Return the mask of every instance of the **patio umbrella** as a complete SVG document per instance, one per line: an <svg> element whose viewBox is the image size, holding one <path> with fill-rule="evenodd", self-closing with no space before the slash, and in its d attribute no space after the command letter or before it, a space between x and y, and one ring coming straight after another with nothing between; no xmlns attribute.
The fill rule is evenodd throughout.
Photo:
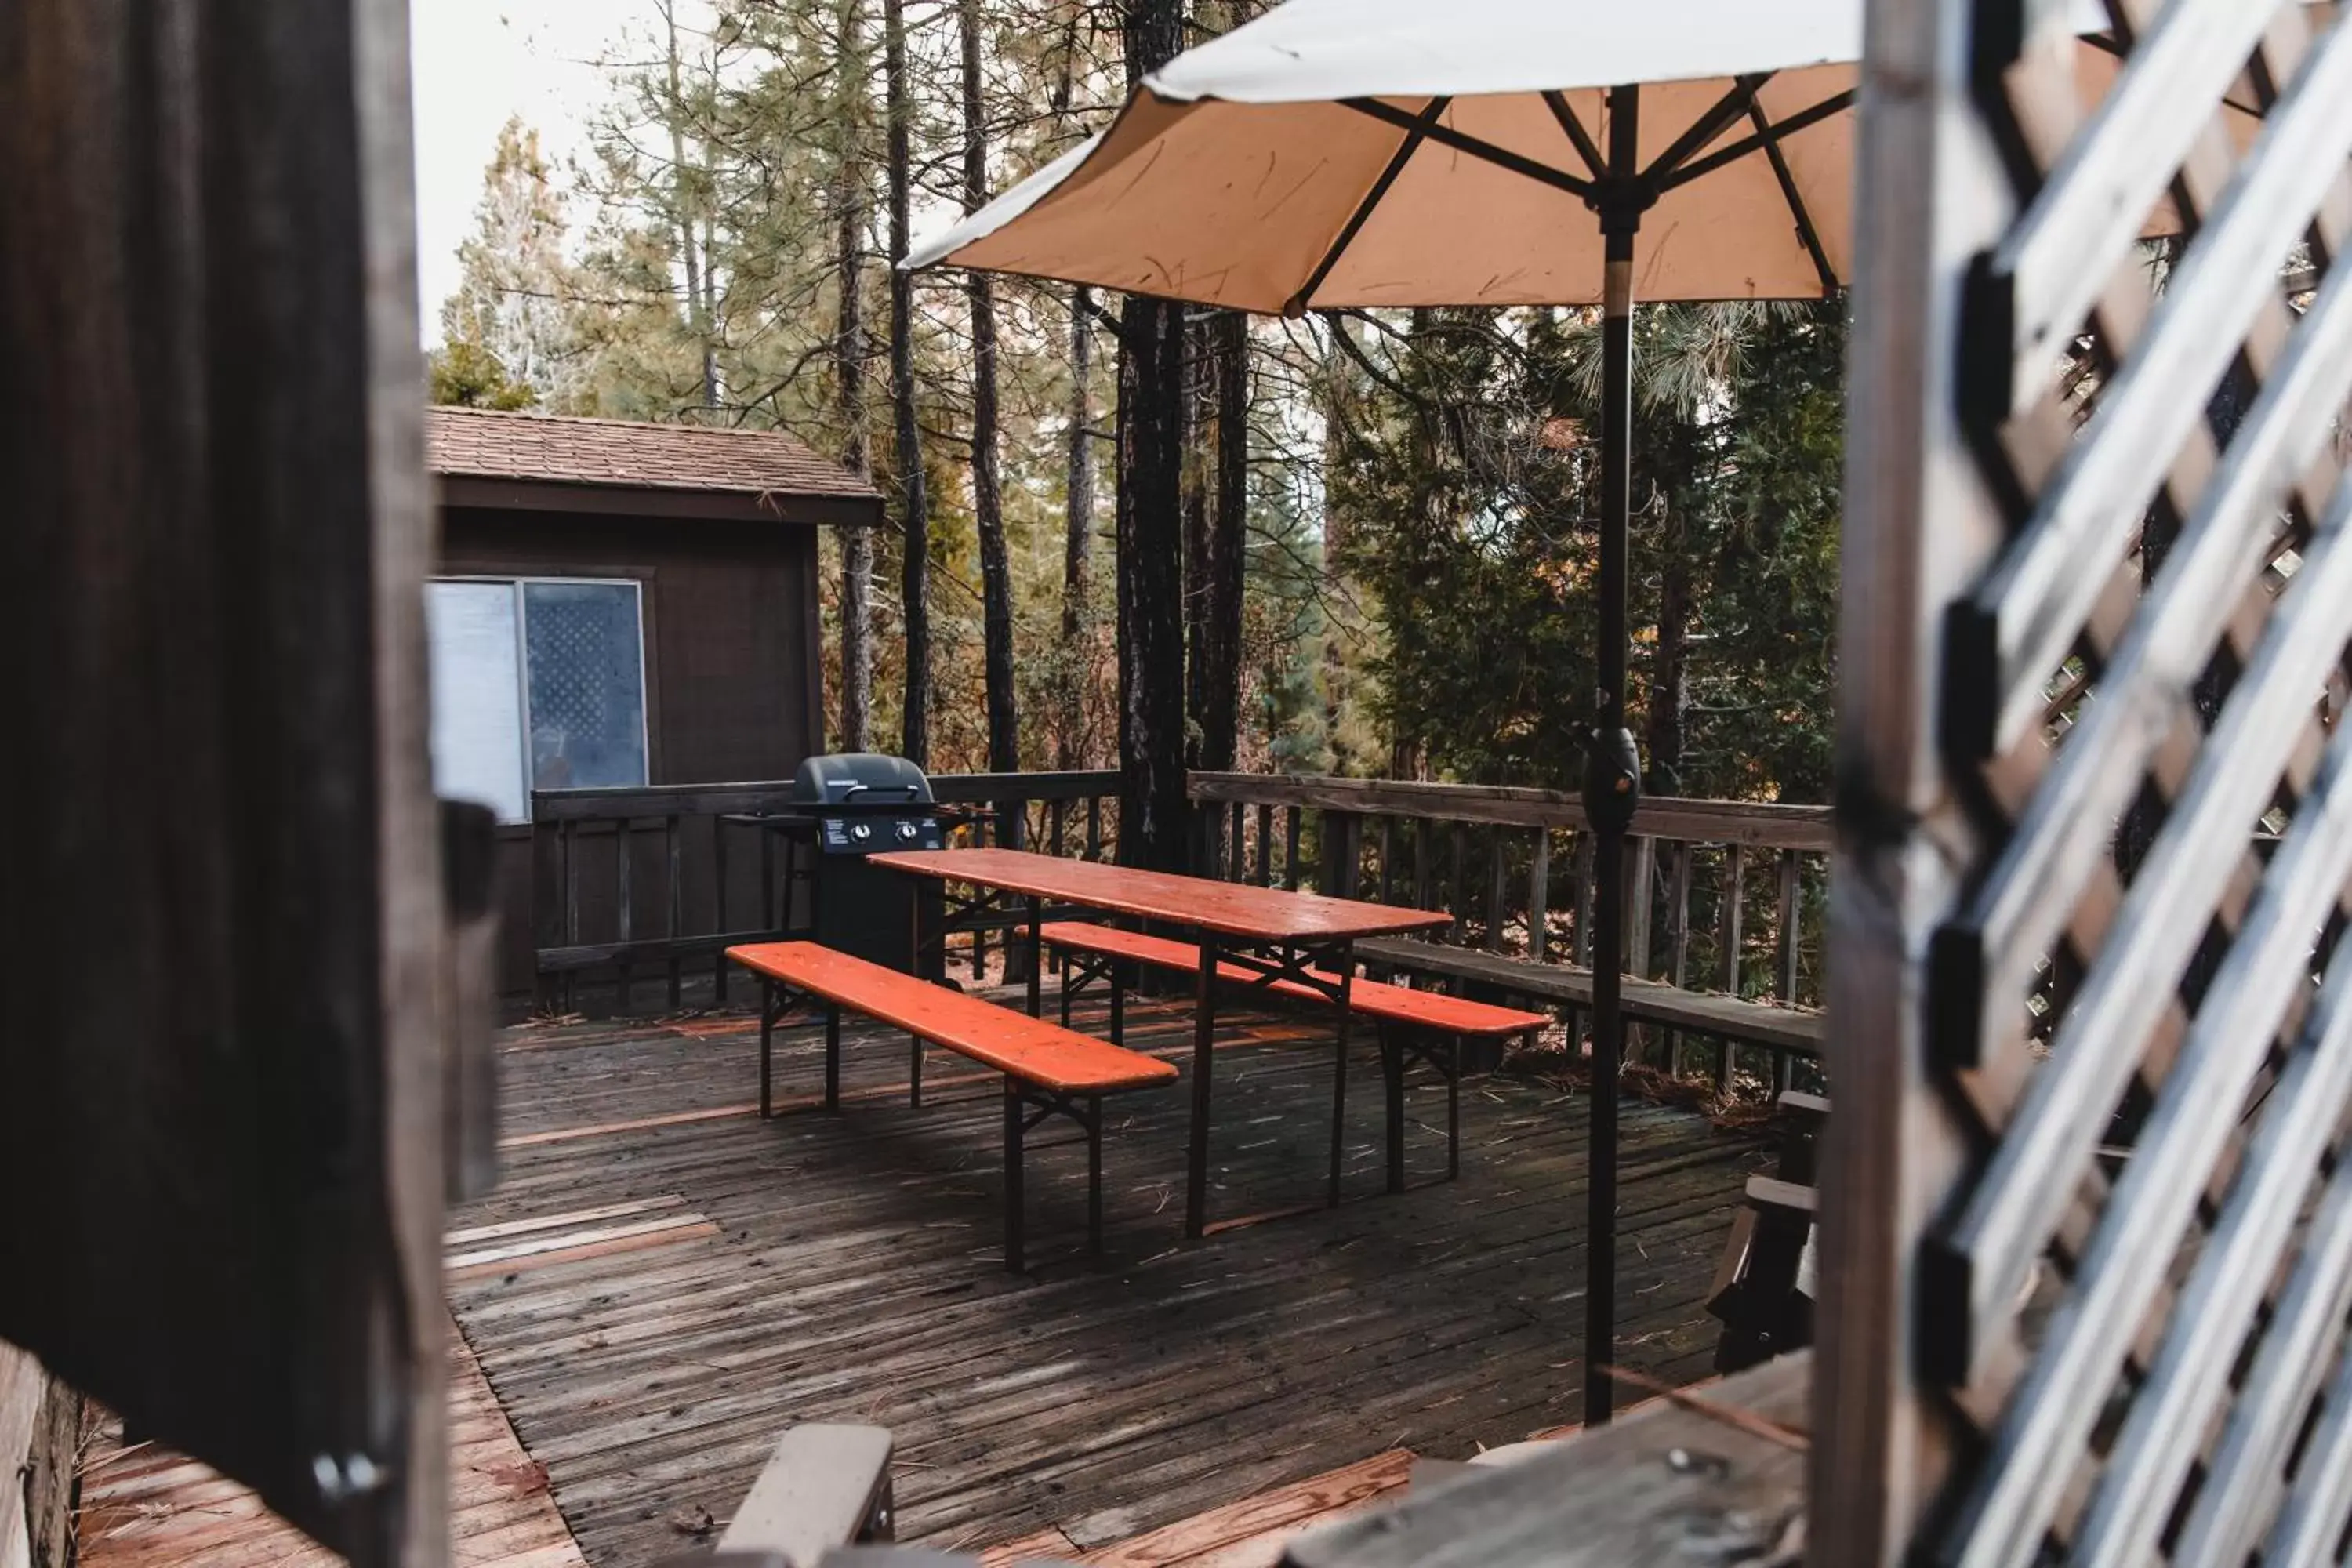
<svg viewBox="0 0 2352 1568"><path fill-rule="evenodd" d="M909 269L950 263L1265 313L1344 307L1599 305L1604 309L1596 718L1583 790L1596 835L1587 1419L1606 1419L1613 1328L1616 1087L1622 1059L1622 842L1638 795L1639 759L1624 718L1633 301L1828 298L1841 288L1850 265L1853 106L1863 40L1862 0L1292 0L1263 17L1181 56L1146 80L1109 128L909 254ZM2228 83L2248 58L2271 8L2249 5L2231 14L2165 12L2139 45ZM2185 150L2200 126L2168 109L2192 89L2144 90L2151 70L2100 110L2132 116L2140 136ZM2059 340L2083 321L2106 268L2078 268L2079 296L2032 302ZM2074 45L2085 102L2104 97L2116 68L2107 51ZM2163 189L2116 191L2169 227Z"/></svg>

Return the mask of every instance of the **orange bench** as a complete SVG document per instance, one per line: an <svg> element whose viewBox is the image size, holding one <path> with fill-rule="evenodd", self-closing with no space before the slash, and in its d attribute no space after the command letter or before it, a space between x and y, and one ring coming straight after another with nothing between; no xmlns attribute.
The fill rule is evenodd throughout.
<svg viewBox="0 0 2352 1568"><path fill-rule="evenodd" d="M763 985L761 1037L761 1115L771 1115L772 1036L791 992L813 997L825 1007L825 1108L839 1108L840 1016L844 1008L907 1031L917 1039L948 1049L1003 1073L1006 1268L1020 1272L1024 1255L1024 1141L1026 1131L1052 1115L1066 1116L1086 1131L1088 1148L1090 1248L1101 1251L1101 1099L1106 1095L1171 1083L1179 1076L1174 1065L805 941L730 947L726 956L761 976Z"/></svg>
<svg viewBox="0 0 2352 1568"><path fill-rule="evenodd" d="M1447 1084L1448 1179L1458 1176L1461 1057L1464 1039L1531 1037L1551 1022L1547 1016L1356 977L1349 986L1350 1011L1376 1022L1387 1093L1387 1180L1391 1193L1403 1190L1403 1089L1409 1058L1417 1058L1436 1070ZM1134 963L1197 974L1200 951L1190 943L1087 922L1048 922L1038 927L1041 942L1067 962L1062 991L1061 1019L1067 1025L1072 999L1096 979L1109 982L1111 1042L1123 1044L1124 966ZM1294 980L1271 979L1236 964L1220 964L1219 978L1290 1000L1333 1005L1332 996ZM1316 977L1336 987L1338 976L1310 970Z"/></svg>

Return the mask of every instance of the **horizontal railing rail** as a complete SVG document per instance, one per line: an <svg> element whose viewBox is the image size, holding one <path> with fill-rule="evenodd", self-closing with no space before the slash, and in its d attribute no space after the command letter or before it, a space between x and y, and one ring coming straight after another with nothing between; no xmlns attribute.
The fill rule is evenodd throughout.
<svg viewBox="0 0 2352 1568"><path fill-rule="evenodd" d="M809 916L804 889L807 873L793 846L758 819L795 810L790 781L750 781L532 792L531 931L538 1004L543 1011L572 1011L583 976L612 978L624 1011L641 975L662 975L668 1006L682 1005L685 963L708 958L716 998L724 1001L728 975L722 950L737 942L772 939L804 927ZM1005 844L1100 859L1115 850L1118 773L1102 771L931 775L934 796L942 804L982 809L963 832L965 842ZM976 973L985 966L986 951L977 940L971 954Z"/></svg>
<svg viewBox="0 0 2352 1568"><path fill-rule="evenodd" d="M1535 965L1589 965L1593 900L1591 829L1580 799L1568 793L1537 789L1313 776L1194 773L1189 788L1201 811L1195 849L1203 870L1226 878L1449 911L1454 920L1439 940ZM1637 977L1757 1002L1807 1007L1819 1005L1821 927L1832 828L1828 806L1651 796L1637 808L1627 849L1626 973ZM1673 1029L1638 1028L1629 1036L1629 1057L1678 1074L1685 1069L1687 1042ZM1738 1043L1719 1037L1712 1065L1719 1086L1728 1086L1740 1060ZM1772 1080L1786 1088L1790 1069L1787 1052L1770 1050ZM1490 977L1501 965L1455 963Z"/></svg>

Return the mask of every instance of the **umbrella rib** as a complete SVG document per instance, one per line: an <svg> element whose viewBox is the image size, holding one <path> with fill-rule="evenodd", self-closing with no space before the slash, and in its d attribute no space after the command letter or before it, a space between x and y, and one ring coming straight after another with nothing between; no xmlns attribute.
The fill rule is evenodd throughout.
<svg viewBox="0 0 2352 1568"><path fill-rule="evenodd" d="M1606 176L1606 163L1600 150L1560 90L1549 89L1540 95L1576 149L1595 181Z"/></svg>
<svg viewBox="0 0 2352 1568"><path fill-rule="evenodd" d="M1684 165L1661 182L1661 190L1672 190L1696 180L1766 146L1766 133L1750 135L1714 153ZM1765 128L1772 139L1792 135L1852 107L1857 95L1851 88Z"/></svg>
<svg viewBox="0 0 2352 1568"><path fill-rule="evenodd" d="M1434 121L1419 128L1426 139L1586 200L1595 193L1592 183ZM1339 100L1345 107L1408 132L1418 127L1417 118L1379 99L1351 98Z"/></svg>
<svg viewBox="0 0 2352 1568"><path fill-rule="evenodd" d="M1654 184L1671 178L1679 167L1728 128L1743 113L1754 110L1758 93L1772 73L1738 76L1733 87L1643 172L1643 181Z"/></svg>
<svg viewBox="0 0 2352 1568"><path fill-rule="evenodd" d="M1748 114L1796 226L1797 232L1815 268L1825 297L1834 294L1841 286L1780 146L1779 131L1770 124L1759 103L1750 101Z"/></svg>
<svg viewBox="0 0 2352 1568"><path fill-rule="evenodd" d="M1426 138L1430 127L1434 126L1453 100L1448 96L1434 97L1414 121L1389 161L1300 288L1286 300L1282 313L1286 316L1299 315L1326 279Z"/></svg>

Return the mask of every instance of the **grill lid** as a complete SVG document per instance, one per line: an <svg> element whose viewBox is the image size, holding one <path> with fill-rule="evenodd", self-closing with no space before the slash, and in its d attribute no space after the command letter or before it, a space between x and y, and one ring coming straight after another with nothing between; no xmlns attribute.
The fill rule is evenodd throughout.
<svg viewBox="0 0 2352 1568"><path fill-rule="evenodd" d="M853 810L902 810L933 805L931 787L923 771L905 757L868 752L820 754L803 759L791 786L793 803Z"/></svg>

